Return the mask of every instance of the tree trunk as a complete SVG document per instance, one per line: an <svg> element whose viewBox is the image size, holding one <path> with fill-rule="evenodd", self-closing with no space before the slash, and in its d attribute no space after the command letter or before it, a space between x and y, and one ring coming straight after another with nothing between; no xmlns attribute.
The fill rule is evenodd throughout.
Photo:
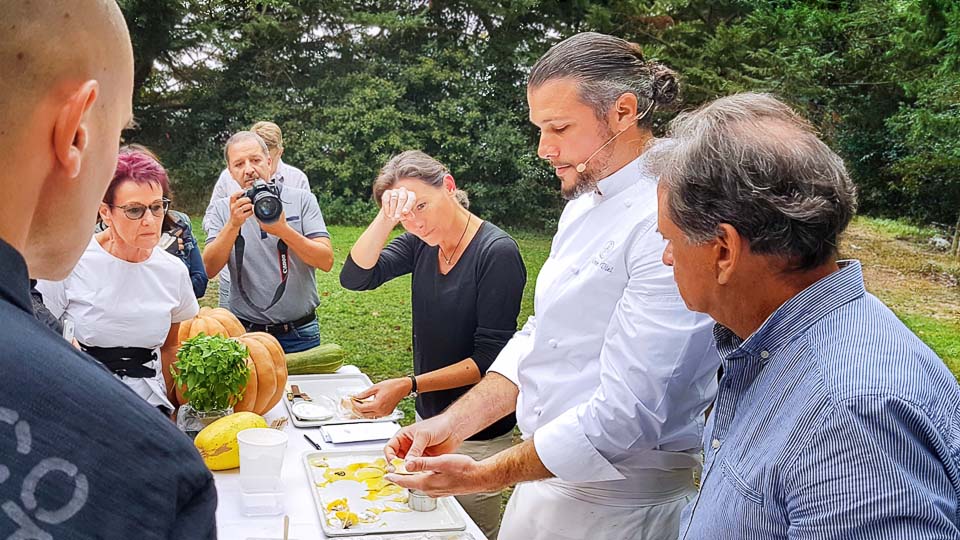
<svg viewBox="0 0 960 540"><path fill-rule="evenodd" d="M951 254L956 258L960 258L960 212L958 212L958 219L956 224L952 243L951 248Z"/></svg>

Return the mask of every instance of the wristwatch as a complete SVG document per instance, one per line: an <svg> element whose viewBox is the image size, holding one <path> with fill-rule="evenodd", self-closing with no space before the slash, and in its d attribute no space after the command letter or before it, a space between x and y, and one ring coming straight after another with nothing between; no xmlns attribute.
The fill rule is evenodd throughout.
<svg viewBox="0 0 960 540"><path fill-rule="evenodd" d="M409 395L410 396L415 398L418 397L418 393L417 389L418 389L416 377L415 375L411 375L409 376L408 376L411 381L412 386Z"/></svg>

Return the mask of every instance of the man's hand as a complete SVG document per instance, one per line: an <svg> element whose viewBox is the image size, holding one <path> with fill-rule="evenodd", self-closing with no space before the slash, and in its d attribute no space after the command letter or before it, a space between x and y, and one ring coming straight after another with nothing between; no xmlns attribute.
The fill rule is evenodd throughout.
<svg viewBox="0 0 960 540"><path fill-rule="evenodd" d="M491 484L492 476L486 469L486 461L479 462L468 456L457 454L449 454L437 457L423 457L406 460L405 465L406 471L417 474L404 475L392 473L386 475L385 479L402 487L421 491L432 497L437 497L496 491L502 487Z"/></svg>
<svg viewBox="0 0 960 540"><path fill-rule="evenodd" d="M463 438L456 433L444 414L419 422L401 429L387 444L383 450L388 463L396 457L407 459L417 458L421 456L437 456L453 452L463 443Z"/></svg>
<svg viewBox="0 0 960 540"><path fill-rule="evenodd" d="M360 399L365 399L373 396L374 400L355 405L355 410L366 418L378 418L386 416L392 413L402 399L410 393L412 384L409 378L394 378L380 382L355 395Z"/></svg>
<svg viewBox="0 0 960 540"><path fill-rule="evenodd" d="M261 230L269 234L282 239L287 237L290 232L294 232L288 224L285 217L285 212L281 212L279 218L274 222L269 224L258 221Z"/></svg>
<svg viewBox="0 0 960 540"><path fill-rule="evenodd" d="M408 452L404 467L407 472L417 474L405 475L393 473L386 475L386 479L403 487L421 490L432 496L440 496L482 492L492 492L522 482L535 481L553 477L552 473L544 466L537 453L533 440L529 439L478 462L467 456L452 454L435 457L413 457Z"/></svg>
<svg viewBox="0 0 960 540"><path fill-rule="evenodd" d="M243 223L253 214L253 205L251 200L244 195L245 191L238 191L230 196L230 215L229 222L232 227L238 230L242 227Z"/></svg>

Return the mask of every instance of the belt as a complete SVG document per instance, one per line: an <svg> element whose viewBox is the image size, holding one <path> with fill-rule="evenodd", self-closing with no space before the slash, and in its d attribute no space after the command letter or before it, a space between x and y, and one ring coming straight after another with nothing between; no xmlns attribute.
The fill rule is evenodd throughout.
<svg viewBox="0 0 960 540"><path fill-rule="evenodd" d="M132 378L151 378L157 375L156 367L145 365L157 361L157 354L154 349L131 347L98 347L88 346L80 343L81 350L95 358L116 375Z"/></svg>
<svg viewBox="0 0 960 540"><path fill-rule="evenodd" d="M283 323L276 323L264 324L256 323L240 318L238 318L242 325L250 332L265 332L274 335L280 335L289 333L294 329L316 320L316 313L314 312L299 319Z"/></svg>

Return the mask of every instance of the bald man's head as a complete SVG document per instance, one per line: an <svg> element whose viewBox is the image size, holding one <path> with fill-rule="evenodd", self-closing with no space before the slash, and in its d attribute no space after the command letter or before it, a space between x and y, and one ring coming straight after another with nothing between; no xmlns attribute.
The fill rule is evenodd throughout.
<svg viewBox="0 0 960 540"><path fill-rule="evenodd" d="M5 74L0 80L0 138L13 134L28 122L28 113L45 94L58 87L65 81L97 79L107 71L119 67L108 63L109 59L116 58L117 46L122 52L131 50L125 22L114 0L72 0L68 2L53 0L0 0L0 9L5 15L0 31L0 73Z"/></svg>
<svg viewBox="0 0 960 540"><path fill-rule="evenodd" d="M15 165L0 170L0 188L5 194L16 188L18 196L11 201L0 200L0 237L24 253L33 277L62 277L72 268L89 238L99 202L115 168L120 131L131 119L133 67L132 49L126 25L115 0L0 0L0 11L5 15L0 27L0 135L0 160ZM26 230L17 227L26 222Z"/></svg>

